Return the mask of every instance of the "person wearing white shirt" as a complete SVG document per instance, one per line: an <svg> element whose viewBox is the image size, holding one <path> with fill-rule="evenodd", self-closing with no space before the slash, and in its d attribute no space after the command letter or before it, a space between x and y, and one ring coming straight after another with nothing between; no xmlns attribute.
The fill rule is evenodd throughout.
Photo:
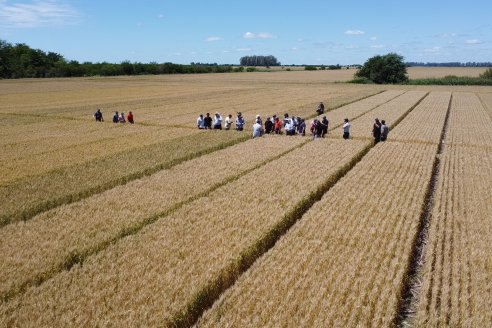
<svg viewBox="0 0 492 328"><path fill-rule="evenodd" d="M214 117L213 128L216 129L222 129L222 116L217 112L216 112Z"/></svg>
<svg viewBox="0 0 492 328"><path fill-rule="evenodd" d="M197 127L200 129L205 129L205 125L204 118L202 114L201 113L197 119Z"/></svg>
<svg viewBox="0 0 492 328"><path fill-rule="evenodd" d="M257 121L253 126L253 138L257 138L262 136L263 130L263 126Z"/></svg>
<svg viewBox="0 0 492 328"><path fill-rule="evenodd" d="M225 130L230 130L230 128L233 122L232 120L232 116L230 113L227 118L226 116L225 123L225 127L224 125Z"/></svg>
<svg viewBox="0 0 492 328"><path fill-rule="evenodd" d="M347 117L346 119L345 117L344 122L345 122L343 126L343 138L345 139L349 139L350 137L350 126L351 126Z"/></svg>

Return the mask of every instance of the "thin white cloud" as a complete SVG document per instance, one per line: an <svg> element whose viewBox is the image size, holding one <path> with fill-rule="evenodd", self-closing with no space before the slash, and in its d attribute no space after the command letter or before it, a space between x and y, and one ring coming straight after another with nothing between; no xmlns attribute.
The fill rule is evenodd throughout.
<svg viewBox="0 0 492 328"><path fill-rule="evenodd" d="M239 48L237 49L236 50L236 51L241 52L247 52L253 50L250 48Z"/></svg>
<svg viewBox="0 0 492 328"><path fill-rule="evenodd" d="M424 49L424 52L429 53L438 53L441 49L442 48L438 46L434 46L434 47L426 49Z"/></svg>
<svg viewBox="0 0 492 328"><path fill-rule="evenodd" d="M266 39L275 38L275 36L273 34L265 32L255 33L249 32L247 32L243 34L243 38L248 39Z"/></svg>
<svg viewBox="0 0 492 328"><path fill-rule="evenodd" d="M344 34L349 35L364 35L365 33L364 31L358 30L348 30L344 32Z"/></svg>
<svg viewBox="0 0 492 328"><path fill-rule="evenodd" d="M38 0L34 1L15 2L11 4L6 1L0 1L0 26L11 28L33 28L47 26L73 24L75 20L79 15L75 9L68 5L55 0Z"/></svg>
<svg viewBox="0 0 492 328"><path fill-rule="evenodd" d="M205 39L207 40L205 41L209 42L213 42L223 40L221 37L215 36L211 36Z"/></svg>
<svg viewBox="0 0 492 328"><path fill-rule="evenodd" d="M479 40L475 39L469 39L471 40L467 40L466 39L465 44L472 45L480 44L483 43Z"/></svg>
<svg viewBox="0 0 492 328"><path fill-rule="evenodd" d="M374 41L378 40L377 39L377 37L370 37L369 40Z"/></svg>
<svg viewBox="0 0 492 328"><path fill-rule="evenodd" d="M370 47L372 48L379 49L386 47L383 45L371 45Z"/></svg>

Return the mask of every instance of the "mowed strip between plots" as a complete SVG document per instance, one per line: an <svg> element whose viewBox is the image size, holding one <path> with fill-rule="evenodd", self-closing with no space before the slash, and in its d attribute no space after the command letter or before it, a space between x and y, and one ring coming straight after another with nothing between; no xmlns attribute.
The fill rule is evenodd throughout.
<svg viewBox="0 0 492 328"><path fill-rule="evenodd" d="M38 287L29 288L26 293L0 305L0 315L5 326L17 325L28 326L99 325L110 321L116 325L163 325L167 322L183 319L190 307L208 297L207 293L220 292L221 286L238 274L244 262L254 260L263 243L292 218L319 189L330 183L367 148L369 142L359 141L327 140L310 143L182 207L165 218L143 229L141 233L128 237L85 261L83 266L77 265L67 272L63 272Z"/></svg>
<svg viewBox="0 0 492 328"><path fill-rule="evenodd" d="M252 266L213 306L198 323L198 327L235 326L312 326L327 327L334 326L347 327L359 325L366 326L391 326L398 314L403 286L426 197L438 148L440 133L429 144L392 142L380 143L375 147L310 209L292 229L263 257ZM448 99L433 110L445 112L437 126L442 131L447 111L450 93ZM425 99L415 110L426 104Z"/></svg>
<svg viewBox="0 0 492 328"><path fill-rule="evenodd" d="M492 207L492 150L491 146L492 128L492 119L478 101L477 95L466 93L454 93L450 116L449 133L441 159L442 165L439 177L429 234L429 238L423 272L423 280L417 312L416 327L438 326L475 327L488 327L492 325L492 223L491 219Z"/></svg>

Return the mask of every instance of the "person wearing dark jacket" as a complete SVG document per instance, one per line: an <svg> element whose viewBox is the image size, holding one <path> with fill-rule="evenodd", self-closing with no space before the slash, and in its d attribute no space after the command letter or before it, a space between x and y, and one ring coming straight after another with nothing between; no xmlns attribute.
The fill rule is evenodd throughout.
<svg viewBox="0 0 492 328"><path fill-rule="evenodd" d="M94 115L94 119L95 117L96 122L104 122L102 113L100 109L97 109L97 110Z"/></svg>
<svg viewBox="0 0 492 328"><path fill-rule="evenodd" d="M274 125L270 118L268 117L266 120L264 126L265 124L265 134L269 134L273 131L273 127Z"/></svg>
<svg viewBox="0 0 492 328"><path fill-rule="evenodd" d="M204 128L207 129L211 129L212 127L212 118L210 117L210 113L206 113L206 115L204 119Z"/></svg>
<svg viewBox="0 0 492 328"><path fill-rule="evenodd" d="M375 144L376 144L381 141L381 124L378 118L376 118L374 123L373 125L373 129L372 133L373 135Z"/></svg>

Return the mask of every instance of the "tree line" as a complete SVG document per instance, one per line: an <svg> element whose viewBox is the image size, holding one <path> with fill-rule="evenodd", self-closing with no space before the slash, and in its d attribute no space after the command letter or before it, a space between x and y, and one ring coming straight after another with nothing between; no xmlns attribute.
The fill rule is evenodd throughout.
<svg viewBox="0 0 492 328"><path fill-rule="evenodd" d="M255 56L245 56L240 58L240 65L243 66L280 66L281 64L277 59L277 58L271 55L267 56L259 56L253 55Z"/></svg>
<svg viewBox="0 0 492 328"><path fill-rule="evenodd" d="M466 63L458 62L442 62L444 63L430 62L425 63L423 62L408 62L405 64L409 67L421 66L426 67L492 67L492 62L464 62Z"/></svg>
<svg viewBox="0 0 492 328"><path fill-rule="evenodd" d="M235 71L232 65L225 65L198 63L192 63L189 65L176 64L168 62L159 64L155 62L147 63L124 61L118 64L105 62L98 63L86 62L81 63L75 60L66 60L62 55L52 52L47 52L37 49L33 49L25 44L17 44L13 45L5 41L0 39L0 78L39 78L62 77L105 76L156 74L181 74L204 73L223 73Z"/></svg>

